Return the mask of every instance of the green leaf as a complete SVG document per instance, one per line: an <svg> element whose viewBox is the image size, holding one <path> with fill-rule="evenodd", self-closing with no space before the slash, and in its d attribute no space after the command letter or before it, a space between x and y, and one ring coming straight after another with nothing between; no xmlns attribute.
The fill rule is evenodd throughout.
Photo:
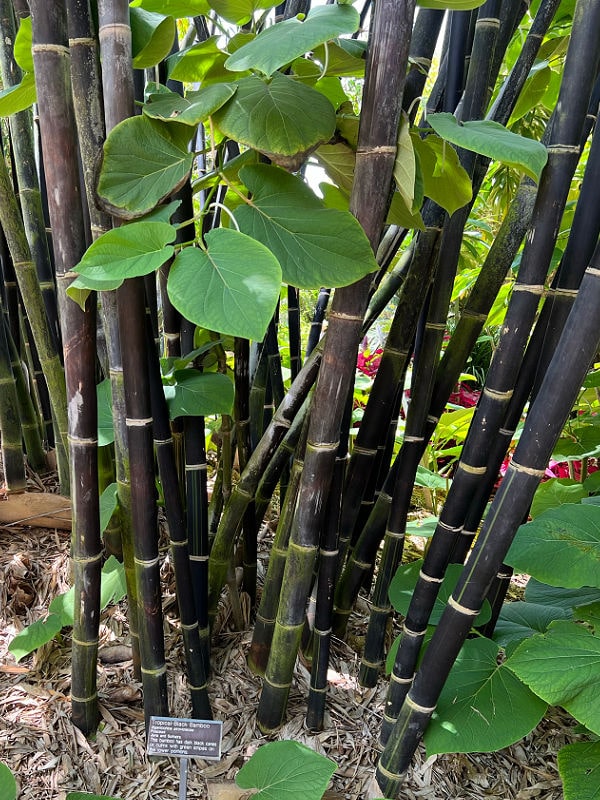
<svg viewBox="0 0 600 800"><path fill-rule="evenodd" d="M388 594L390 601L397 612L404 616L407 614L417 580L424 560L420 559L411 563L400 565L390 585ZM463 568L461 564L452 564L447 567L445 578L442 583L429 620L429 625L438 625L449 599L457 583ZM485 624L491 617L491 608L487 599L472 626L476 627Z"/></svg>
<svg viewBox="0 0 600 800"><path fill-rule="evenodd" d="M418 465L415 481L415 485L435 490L436 489L447 489L449 484L449 480L430 470L421 465Z"/></svg>
<svg viewBox="0 0 600 800"><path fill-rule="evenodd" d="M320 800L336 768L335 763L298 742L290 741L275 741L261 746L239 771L236 777L236 784L243 789L258 789L257 793L252 794L253 800Z"/></svg>
<svg viewBox="0 0 600 800"><path fill-rule="evenodd" d="M547 584L569 588L577 588L583 586L600 587L600 506L567 504L543 513L534 520L520 527L504 561L519 571L530 575Z"/></svg>
<svg viewBox="0 0 600 800"><path fill-rule="evenodd" d="M169 15L175 18L184 18L205 15L209 13L210 8L206 0L131 0L130 4L130 8L142 8L150 12L157 12L163 14Z"/></svg>
<svg viewBox="0 0 600 800"><path fill-rule="evenodd" d="M33 73L25 73L20 83L0 91L0 117L8 117L30 107L35 103L37 98L34 75Z"/></svg>
<svg viewBox="0 0 600 800"><path fill-rule="evenodd" d="M532 71L532 74L528 77L519 96L516 104L509 121L509 125L520 119L532 109L539 105L547 89L550 79L552 75L552 71L548 65L543 68Z"/></svg>
<svg viewBox="0 0 600 800"><path fill-rule="evenodd" d="M16 34L14 46L14 56L15 60L24 73L34 73L34 66L32 50L32 25L31 16L26 16L20 20L19 28Z"/></svg>
<svg viewBox="0 0 600 800"><path fill-rule="evenodd" d="M176 229L168 223L140 221L120 226L104 233L91 244L81 260L72 270L84 277L89 276L93 279L110 281L116 279L123 280L128 278L144 276L156 270L174 255L174 249L169 243L176 239Z"/></svg>
<svg viewBox="0 0 600 800"><path fill-rule="evenodd" d="M284 282L303 288L336 287L349 285L378 268L367 238L356 219L348 212L325 208L322 202L302 180L276 167L265 165L245 166L240 172L240 176L252 194L252 204L237 208L236 215L241 230L269 247L281 264Z"/></svg>
<svg viewBox="0 0 600 800"><path fill-rule="evenodd" d="M564 800L597 800L600 796L600 741L593 742L576 742L562 747L557 753L557 762L560 776L563 782L563 792Z"/></svg>
<svg viewBox="0 0 600 800"><path fill-rule="evenodd" d="M458 209L469 203L472 197L472 185L468 174L460 163L458 155L453 147L438 136L430 135L423 139L415 132L412 136L412 142L419 159L423 184L423 192L451 215Z"/></svg>
<svg viewBox="0 0 600 800"><path fill-rule="evenodd" d="M143 109L144 114L152 118L168 122L176 121L189 126L195 126L204 121L233 96L236 90L235 85L220 83L208 86L197 91L188 91L184 97L175 92L168 91L150 95Z"/></svg>
<svg viewBox="0 0 600 800"><path fill-rule="evenodd" d="M432 516L428 516L423 519L408 522L406 525L406 535L415 536L420 536L429 538L434 534L438 521L438 517Z"/></svg>
<svg viewBox="0 0 600 800"><path fill-rule="evenodd" d="M572 435L559 438L551 458L557 461L570 460L580 460L586 457L595 457L600 455L600 436L597 423L590 425L586 425L574 426L572 431L568 432Z"/></svg>
<svg viewBox="0 0 600 800"><path fill-rule="evenodd" d="M574 616L578 620L584 621L593 627L596 633L600 633L600 601L597 602L577 607L574 612Z"/></svg>
<svg viewBox="0 0 600 800"><path fill-rule="evenodd" d="M600 734L600 695L598 691L598 676L600 672L600 639L582 626L574 623L559 621L552 624L547 633L536 635L519 645L506 664L511 670L539 696L549 704L561 706L593 732Z"/></svg>
<svg viewBox="0 0 600 800"><path fill-rule="evenodd" d="M118 603L126 595L126 588L124 566L114 556L110 556L102 567L100 606L102 610L111 603ZM74 587L71 587L66 593L59 595L52 600L49 607L50 612L59 616L63 627L73 626L75 596Z"/></svg>
<svg viewBox="0 0 600 800"><path fill-rule="evenodd" d="M120 800L111 796L92 794L87 793L83 792L69 792L66 796L66 800Z"/></svg>
<svg viewBox="0 0 600 800"><path fill-rule="evenodd" d="M0 762L0 797L4 800L16 800L17 794L17 787L15 779L11 771L6 764Z"/></svg>
<svg viewBox="0 0 600 800"><path fill-rule="evenodd" d="M486 638L477 638L465 642L444 686L431 721L425 733L424 738L428 756L439 753L493 752L514 743L533 730L545 714L547 705L526 686L503 664L497 664L498 646Z"/></svg>
<svg viewBox="0 0 600 800"><path fill-rule="evenodd" d="M441 9L448 9L454 11L460 11L471 10L479 7L484 4L485 0L417 0L417 5L424 8Z"/></svg>
<svg viewBox="0 0 600 800"><path fill-rule="evenodd" d="M192 132L184 125L161 123L142 114L125 120L113 128L104 144L104 156L97 189L100 202L105 210L126 220L145 215L180 188L188 178L193 162L193 154L187 151Z"/></svg>
<svg viewBox="0 0 600 800"><path fill-rule="evenodd" d="M555 508L566 503L575 504L579 503L582 498L587 497L588 493L581 483L574 480L552 478L541 483L535 493L530 513L533 518L537 517L542 513L552 508Z"/></svg>
<svg viewBox="0 0 600 800"><path fill-rule="evenodd" d="M112 412L112 394L110 380L107 378L98 384L96 388L97 395L98 417L98 447L110 445L114 440L114 428Z"/></svg>
<svg viewBox="0 0 600 800"><path fill-rule="evenodd" d="M410 124L407 115L403 112L400 123L397 146L396 158L394 164L394 177L400 194L409 210L413 213L418 209L414 207L415 195L416 163L414 149L410 134Z"/></svg>
<svg viewBox="0 0 600 800"><path fill-rule="evenodd" d="M581 587L573 589L568 589L561 587L549 586L530 577L525 592L525 598L527 602L567 609L571 609L600 601L600 589L593 587Z"/></svg>
<svg viewBox="0 0 600 800"><path fill-rule="evenodd" d="M217 414L232 414L234 391L233 384L229 377L220 373L202 373L194 369L184 369L173 372L173 376L176 381L175 385L164 386L171 419L186 416L207 416Z"/></svg>
<svg viewBox="0 0 600 800"><path fill-rule="evenodd" d="M593 494L600 493L600 470L597 470L589 475L584 482L583 485L585 489L589 494Z"/></svg>
<svg viewBox="0 0 600 800"><path fill-rule="evenodd" d="M238 25L242 25L248 22L257 9L267 9L275 6L278 3L271 0L208 0L209 5L224 19L230 22Z"/></svg>
<svg viewBox="0 0 600 800"><path fill-rule="evenodd" d="M537 633L544 633L553 620L571 618L572 614L569 610L559 607L555 607L527 602L518 601L504 603L494 633L494 641L504 647L511 643L517 643Z"/></svg>
<svg viewBox="0 0 600 800"><path fill-rule="evenodd" d="M276 24L262 31L256 38L239 49L225 61L226 68L233 71L243 71L255 68L269 77L281 67L292 62L296 58L312 50L319 45L344 33L350 34L356 31L360 23L359 13L351 6L328 5L316 7L310 11L303 23L295 17Z"/></svg>
<svg viewBox="0 0 600 800"><path fill-rule="evenodd" d="M427 121L438 135L453 144L506 164L522 171L537 182L547 161L547 150L541 143L514 133L498 123L488 120L459 123L453 115L448 113L428 114Z"/></svg>
<svg viewBox="0 0 600 800"><path fill-rule="evenodd" d="M181 251L173 263L168 278L168 293L172 303L185 317L198 325L219 332L256 340L262 340L278 300L281 281L281 269L275 256L263 245L246 235L230 229L221 228L206 234L207 251L189 246Z"/></svg>
<svg viewBox="0 0 600 800"><path fill-rule="evenodd" d="M109 523L112 516L118 505L118 499L117 495L118 487L116 482L113 482L106 487L100 496L100 530L102 534L105 531Z"/></svg>
<svg viewBox="0 0 600 800"><path fill-rule="evenodd" d="M236 94L224 105L216 111L212 118L215 125L225 135L262 152L274 160L281 156L292 156L297 157L290 165L290 169L298 169L308 154L315 146L331 137L335 129L335 111L329 100L321 93L281 73L276 73L270 82L266 82L255 76L244 78L239 81Z"/></svg>
<svg viewBox="0 0 600 800"><path fill-rule="evenodd" d="M325 75L341 77L362 77L365 69L365 43L351 39L339 39L315 48L313 58L326 69Z"/></svg>
<svg viewBox="0 0 600 800"><path fill-rule="evenodd" d="M8 649L13 655L18 662L24 657L53 639L59 633L63 626L61 615L50 613L45 620L39 620L20 631L9 644Z"/></svg>
<svg viewBox="0 0 600 800"><path fill-rule="evenodd" d="M142 8L130 7L130 20L132 35L133 67L137 69L143 69L151 67L159 63L167 57L171 51L176 33L176 24L173 16L166 16L162 13L151 12Z"/></svg>

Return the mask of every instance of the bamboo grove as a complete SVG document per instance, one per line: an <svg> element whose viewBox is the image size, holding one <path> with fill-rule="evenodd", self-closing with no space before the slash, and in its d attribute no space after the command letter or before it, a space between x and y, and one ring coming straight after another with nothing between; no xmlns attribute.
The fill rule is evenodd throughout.
<svg viewBox="0 0 600 800"><path fill-rule="evenodd" d="M346 636L359 594L369 596L370 612L359 677L362 686L374 686L390 670L377 777L383 795L397 797L417 746L427 731L454 663L472 644L474 627L489 646L503 609L517 537L583 386L590 387L584 446L568 452L581 460L580 486L599 453L597 376L600 335L600 145L594 131L600 96L600 7L596 0L377 0L361 5L202 0L56 0L0 0L1 233L0 422L3 467L8 491L25 489L25 460L36 473L46 470L47 450L55 451L62 491L72 497L75 604L72 641L72 711L74 723L89 736L99 723L96 676L102 562L111 553L124 562L135 670L143 685L145 717L169 714L160 580L159 507L163 508L174 572L193 717L210 719L211 627L220 604L228 604L239 627L246 603L254 630L247 663L264 681L256 718L259 731L274 735L284 721L297 655L312 665L306 724L315 731L323 728L331 638ZM440 494L434 529L399 617L397 588L418 485ZM450 446L428 472L455 387L476 379L481 392L461 435L445 434ZM357 402L357 355L386 328L367 398ZM257 537L270 505L279 519L264 577L257 565ZM391 618L403 621L396 652L387 653ZM100 525L100 494L112 497L108 523ZM491 344L483 372L469 375L486 342ZM538 714L512 740L530 732L550 701L541 695ZM448 602L433 628L431 620L442 594ZM598 539L590 559L598 573ZM215 458L207 459L207 429ZM594 618L584 617L594 641ZM586 727L599 734L597 716ZM456 585L444 594L451 571Z"/></svg>

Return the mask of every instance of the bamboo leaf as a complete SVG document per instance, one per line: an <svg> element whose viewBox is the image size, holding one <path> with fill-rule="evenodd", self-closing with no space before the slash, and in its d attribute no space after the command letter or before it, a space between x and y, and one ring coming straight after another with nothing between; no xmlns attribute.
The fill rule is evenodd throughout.
<svg viewBox="0 0 600 800"><path fill-rule="evenodd" d="M217 12L219 16L228 21L238 25L246 24L252 17L253 13L258 9L267 9L275 6L277 3L270 0L208 0L209 6Z"/></svg>
<svg viewBox="0 0 600 800"><path fill-rule="evenodd" d="M172 419L183 416L207 416L217 414L232 414L234 395L233 383L227 376L220 373L202 373L194 369L184 369L173 372L173 377L176 382L173 386L165 386L165 394L169 408L170 415Z"/></svg>
<svg viewBox="0 0 600 800"><path fill-rule="evenodd" d="M268 83L253 75L238 81L236 94L212 116L214 123L223 134L264 153L274 160L279 156L298 156L298 168L308 154L315 146L331 137L335 128L335 111L329 100L321 93L278 72Z"/></svg>
<svg viewBox="0 0 600 800"><path fill-rule="evenodd" d="M174 241L176 237L176 229L168 223L140 221L109 230L92 243L79 263L72 269L85 279L88 275L93 279L103 281L122 280L134 277L140 277L153 272L174 255L174 247L167 243Z"/></svg>
<svg viewBox="0 0 600 800"><path fill-rule="evenodd" d="M236 777L236 784L243 789L258 789L252 796L255 800L320 800L336 768L335 763L298 742L290 741L277 741L262 745L239 771Z"/></svg>
<svg viewBox="0 0 600 800"><path fill-rule="evenodd" d="M530 603L534 603L567 609L571 609L600 601L600 589L593 587L580 587L573 589L568 589L561 587L549 586L539 581L534 578L530 578L525 591L525 600Z"/></svg>
<svg viewBox="0 0 600 800"><path fill-rule="evenodd" d="M15 39L14 48L14 56L15 60L24 73L34 73L34 67L32 49L32 23L30 15L21 19Z"/></svg>
<svg viewBox="0 0 600 800"><path fill-rule="evenodd" d="M527 602L518 601L504 603L494 633L494 640L504 648L511 643L517 643L537 633L544 633L553 620L571 618L572 614L569 610L559 607L554 607Z"/></svg>
<svg viewBox="0 0 600 800"><path fill-rule="evenodd" d="M438 136L431 135L421 139L418 133L414 133L411 138L419 160L421 177L423 182L423 192L451 215L458 209L470 202L472 195L472 185L468 174L464 169L454 148Z"/></svg>
<svg viewBox="0 0 600 800"><path fill-rule="evenodd" d="M349 285L377 268L369 242L356 219L348 212L327 208L300 179L276 167L264 165L244 166L239 175L252 193L252 204L237 208L236 215L241 230L269 247L281 264L284 282L303 288L335 287Z"/></svg>
<svg viewBox="0 0 600 800"><path fill-rule="evenodd" d="M46 619L36 621L19 632L9 644L8 649L13 655L18 662L24 657L53 639L59 633L63 626L62 620L60 614L50 613Z"/></svg>
<svg viewBox="0 0 600 800"><path fill-rule="evenodd" d="M460 752L492 752L512 744L531 732L544 716L547 705L526 686L503 664L497 664L498 646L484 637L466 641L444 686L431 721L424 736L428 756L439 753Z"/></svg>
<svg viewBox="0 0 600 800"><path fill-rule="evenodd" d="M126 119L117 125L110 133L104 145L104 156L97 189L99 202L106 211L125 219L131 219L145 215L182 186L188 178L193 162L193 155L187 149L192 134L186 125L166 124L141 115Z"/></svg>
<svg viewBox="0 0 600 800"><path fill-rule="evenodd" d="M254 39L240 48L228 58L225 64L228 69L233 71L258 70L268 76L272 75L276 70L325 42L341 35L355 33L360 23L359 13L350 5L327 5L317 7L311 10L303 23L295 17L276 24L264 30Z"/></svg>
<svg viewBox="0 0 600 800"><path fill-rule="evenodd" d="M521 572L533 575L539 580L547 584L569 588L577 588L583 586L600 587L600 507L594 505L566 504L545 512L532 521L520 527L506 557L506 562Z"/></svg>
<svg viewBox="0 0 600 800"><path fill-rule="evenodd" d="M176 121L189 126L195 126L204 121L233 96L236 90L234 85L219 83L201 89L197 91L189 91L184 98L177 93L168 91L150 95L143 109L144 114L152 118L168 122Z"/></svg>
<svg viewBox="0 0 600 800"><path fill-rule="evenodd" d="M281 269L276 258L264 245L244 234L233 230L222 228L210 232L206 236L207 251L189 247L180 252L173 263L168 277L168 294L174 306L188 319L200 326L223 333L258 340L263 338L279 297L281 278Z"/></svg>
<svg viewBox="0 0 600 800"><path fill-rule="evenodd" d="M159 63L168 56L172 48L176 32L176 26L175 19L171 16L166 16L162 13L151 12L142 8L130 7L130 21L132 33L133 67L137 69L148 68Z"/></svg>
<svg viewBox="0 0 600 800"><path fill-rule="evenodd" d="M397 612L406 617L415 586L424 560L421 559L410 563L401 565L393 578L388 592L390 601ZM463 568L461 564L451 564L447 569L432 611L429 621L429 625L438 625L445 608L446 604L452 593ZM491 609L487 599L472 626L476 627L485 624L491 617Z"/></svg>
<svg viewBox="0 0 600 800"><path fill-rule="evenodd" d="M37 98L34 75L33 73L25 73L20 83L0 91L0 117L6 117L24 110L30 107L35 103Z"/></svg>
<svg viewBox="0 0 600 800"><path fill-rule="evenodd" d="M600 741L588 742L581 741L566 745L559 750L557 756L557 762L560 776L563 782L563 792L564 800L596 800L600 795Z"/></svg>
<svg viewBox="0 0 600 800"><path fill-rule="evenodd" d="M17 794L17 787L15 779L11 771L6 764L0 761L0 797L4 800L16 800Z"/></svg>
<svg viewBox="0 0 600 800"><path fill-rule="evenodd" d="M531 508L530 514L533 519L549 509L558 507L564 504L577 504L584 498L588 496L588 492L580 482L570 479L564 479L552 478L541 483L535 493Z"/></svg>
<svg viewBox="0 0 600 800"><path fill-rule="evenodd" d="M522 171L537 182L547 159L547 150L541 143L514 133L498 123L488 120L482 120L459 123L453 115L448 113L428 114L427 121L438 135L453 144L506 164Z"/></svg>
<svg viewBox="0 0 600 800"><path fill-rule="evenodd" d="M131 0L130 4L130 8L141 8L151 12L157 12L163 14L167 14L175 18L184 18L204 15L209 13L210 8L206 0Z"/></svg>
<svg viewBox="0 0 600 800"><path fill-rule="evenodd" d="M471 10L479 7L484 4L485 0L417 0L417 5L424 8L441 9L446 9L454 11L462 11Z"/></svg>
<svg viewBox="0 0 600 800"><path fill-rule="evenodd" d="M597 678L600 671L600 638L594 635L587 629L575 623L559 621L552 624L546 633L537 635L520 644L510 658L504 663L539 696L549 704L561 706L593 732L600 735L600 697Z"/></svg>

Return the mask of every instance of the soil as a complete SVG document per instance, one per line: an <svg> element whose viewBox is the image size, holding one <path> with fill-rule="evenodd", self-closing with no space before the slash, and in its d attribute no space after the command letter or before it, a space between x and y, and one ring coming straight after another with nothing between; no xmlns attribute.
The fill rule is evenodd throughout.
<svg viewBox="0 0 600 800"><path fill-rule="evenodd" d="M67 792L82 791L135 800L174 800L179 797L179 760L146 756L141 686L134 680L129 656L126 600L103 611L101 623L101 653L116 645L123 645L114 664L99 659L98 684L102 722L95 736L88 740L70 722L70 631L65 629L60 636L17 664L7 646L20 629L45 616L50 599L69 588L69 532L16 525L0 527L0 757L12 770L18 782L20 800L65 800ZM427 756L420 747L403 790L404 799L459 800L560 800L562 791L556 765L556 751L576 737L573 719L559 709L552 709L540 725L520 743L494 754ZM331 784L329 797L364 800L381 796L374 783L374 768L378 754L377 743L386 688L384 677L375 689L361 689L356 682L360 657L350 644L336 640L333 647L325 730L316 734L305 729L304 715L309 676L302 664L298 663L286 721L277 738L294 739L333 759L338 767ZM222 758L217 762L190 761L187 798L241 797L233 781L238 770L260 744L266 741L254 726L261 681L245 665L252 633L232 631L226 605L220 615L212 653L213 674L209 685L214 716L223 721ZM176 616L172 573L166 551L163 567L164 593L164 629L168 658L170 711L173 716L191 716L183 665L179 622ZM351 642L359 642L365 630L367 603L362 600L351 622ZM269 531L265 527L263 538L268 541Z"/></svg>

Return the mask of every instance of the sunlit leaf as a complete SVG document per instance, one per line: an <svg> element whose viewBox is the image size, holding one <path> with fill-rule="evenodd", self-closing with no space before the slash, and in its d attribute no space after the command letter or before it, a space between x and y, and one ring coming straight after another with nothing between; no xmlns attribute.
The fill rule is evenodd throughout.
<svg viewBox="0 0 600 800"><path fill-rule="evenodd" d="M59 614L50 613L46 619L37 621L20 631L9 644L8 649L18 662L27 655L50 641L59 633L63 626L62 618Z"/></svg>
<svg viewBox="0 0 600 800"><path fill-rule="evenodd" d="M33 73L25 73L21 81L17 84L0 91L0 117L7 117L31 107L36 101L37 96L36 92L35 81Z"/></svg>
<svg viewBox="0 0 600 800"><path fill-rule="evenodd" d="M4 800L16 800L17 794L17 787L15 779L12 773L6 764L0 762L0 797Z"/></svg>
<svg viewBox="0 0 600 800"><path fill-rule="evenodd" d="M206 0L131 0L130 5L131 8L142 8L150 12L156 12L178 18L184 18L204 15L209 13L210 8Z"/></svg>
<svg viewBox="0 0 600 800"><path fill-rule="evenodd" d="M210 74L213 78L216 73L221 75L220 80L228 81L232 76L224 67L224 62L228 56L218 48L218 36L213 36L206 40L191 46L172 55L166 60L168 77L175 80L192 83L201 82L204 87Z"/></svg>
<svg viewBox="0 0 600 800"><path fill-rule="evenodd" d="M171 16L166 16L162 13L155 13L141 8L131 7L130 12L130 20L132 35L133 67L137 69L149 68L159 63L168 56L172 48L176 31L175 19Z"/></svg>
<svg viewBox="0 0 600 800"><path fill-rule="evenodd" d="M454 148L438 136L430 135L423 139L415 132L411 138L420 163L420 173L423 184L423 192L451 215L458 209L470 202L472 195L472 185L468 174L462 166Z"/></svg>
<svg viewBox="0 0 600 800"><path fill-rule="evenodd" d="M193 369L183 369L174 372L173 377L177 383L165 387L165 394L169 408L169 412L172 419L184 416L205 416L217 414L232 414L234 391L233 384L229 377L220 373L203 373Z"/></svg>
<svg viewBox="0 0 600 800"><path fill-rule="evenodd" d="M414 149L410 134L410 124L407 116L403 114L400 124L399 129L396 157L394 164L394 176L398 190L406 205L413 212L418 209L414 208L415 192L416 166Z"/></svg>
<svg viewBox="0 0 600 800"><path fill-rule="evenodd" d="M34 73L34 66L32 50L32 23L30 15L20 19L19 27L15 38L14 49L14 56L15 60L24 73Z"/></svg>
<svg viewBox="0 0 600 800"><path fill-rule="evenodd" d="M549 509L558 507L566 503L577 504L581 500L588 495L588 492L580 482L570 479L564 479L552 478L541 483L535 493L530 512L531 517L535 518Z"/></svg>
<svg viewBox="0 0 600 800"><path fill-rule="evenodd" d="M208 0L208 4L218 13L218 15L229 22L239 25L243 25L251 19L254 12L258 9L267 9L275 6L278 3L271 0Z"/></svg>
<svg viewBox="0 0 600 800"><path fill-rule="evenodd" d="M143 112L149 117L167 122L176 121L186 125L195 126L204 121L233 96L236 90L235 85L218 83L209 86L196 91L188 91L184 97L175 92L162 92L158 94L151 94L143 108Z"/></svg>

